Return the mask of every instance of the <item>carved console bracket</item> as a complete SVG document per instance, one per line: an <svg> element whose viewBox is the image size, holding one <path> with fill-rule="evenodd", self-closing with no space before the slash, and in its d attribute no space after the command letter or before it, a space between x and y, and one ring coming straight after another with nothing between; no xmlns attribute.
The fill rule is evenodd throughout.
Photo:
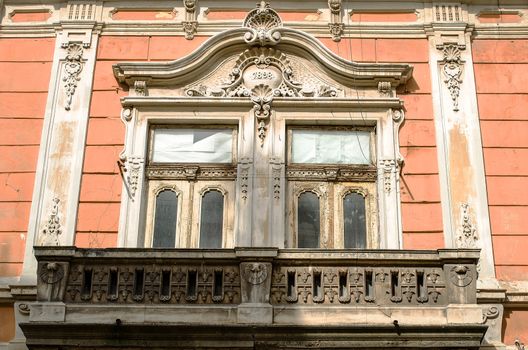
<svg viewBox="0 0 528 350"><path fill-rule="evenodd" d="M197 0L183 0L183 4L185 9L185 19L182 23L182 27L185 34L185 38L188 40L192 40L197 32L198 24L196 20L196 16Z"/></svg>
<svg viewBox="0 0 528 350"><path fill-rule="evenodd" d="M330 10L330 18L329 27L330 33L334 41L339 42L344 31L344 25L342 22L342 13L341 15L342 7L342 0L328 0L328 6Z"/></svg>
<svg viewBox="0 0 528 350"><path fill-rule="evenodd" d="M437 49L442 50L443 56L441 63L441 67L444 77L444 81L450 93L453 106L453 111L459 111L458 103L462 80L463 71L464 67L464 63L461 58L461 50L465 49L466 46L455 43L446 43L437 46Z"/></svg>

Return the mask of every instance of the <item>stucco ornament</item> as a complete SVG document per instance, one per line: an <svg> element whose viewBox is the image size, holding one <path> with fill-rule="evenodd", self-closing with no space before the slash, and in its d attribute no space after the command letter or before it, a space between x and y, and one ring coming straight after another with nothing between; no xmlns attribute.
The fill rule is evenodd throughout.
<svg viewBox="0 0 528 350"><path fill-rule="evenodd" d="M220 84L215 85L215 81L218 77L209 78L189 86L185 88L185 95L190 96L217 97L249 97L254 105L253 109L258 123L258 135L262 145L266 135L267 124L272 114L272 103L274 98L281 97L336 97L343 93L337 88L329 85L315 76L301 72L301 65L292 64L287 56L280 51L270 47L254 47L244 51L236 60L233 67L227 75L221 80ZM298 81L297 76L302 77L302 81Z"/></svg>
<svg viewBox="0 0 528 350"><path fill-rule="evenodd" d="M64 71L65 75L62 80L65 82L64 86L66 97L65 109L70 110L72 102L73 96L76 90L78 81L80 81L80 74L83 68L82 55L83 57L83 48L81 43L70 43L67 47L67 51L66 60L64 64Z"/></svg>
<svg viewBox="0 0 528 350"><path fill-rule="evenodd" d="M460 45L452 43L453 44L446 44L442 46L443 54L443 67L442 69L445 77L444 81L450 93L453 105L453 111L458 111L458 100L460 92L460 87L462 83L463 65L461 58Z"/></svg>
<svg viewBox="0 0 528 350"><path fill-rule="evenodd" d="M45 246L59 246L59 237L62 233L62 229L60 221L59 212L59 205L60 201L58 198L54 198L52 208L48 219L42 231L40 241L40 245Z"/></svg>
<svg viewBox="0 0 528 350"><path fill-rule="evenodd" d="M465 203L461 205L461 213L462 223L459 229L457 237L457 246L461 248L477 248L478 235L476 229L471 221L469 210L469 204Z"/></svg>
<svg viewBox="0 0 528 350"><path fill-rule="evenodd" d="M268 273L266 265L265 265L261 263L250 263L245 266L244 271L244 276L247 281L252 284L257 285L263 283L267 277Z"/></svg>
<svg viewBox="0 0 528 350"><path fill-rule="evenodd" d="M258 4L257 8L249 12L244 21L243 26L249 28L244 37L245 41L249 44L256 45L275 45L279 43L281 39L281 34L279 30L282 26L282 20L276 11L270 8L269 2L262 1Z"/></svg>

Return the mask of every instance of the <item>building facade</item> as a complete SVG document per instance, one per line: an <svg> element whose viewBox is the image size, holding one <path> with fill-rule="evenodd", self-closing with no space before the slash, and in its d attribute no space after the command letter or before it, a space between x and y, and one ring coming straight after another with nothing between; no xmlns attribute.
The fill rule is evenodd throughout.
<svg viewBox="0 0 528 350"><path fill-rule="evenodd" d="M450 349L523 349L528 339L528 223L528 168L524 165L528 147L528 5L523 1L283 1L279 2L217 1L43 1L3 0L0 7L0 349L182 348L186 349L421 348Z"/></svg>

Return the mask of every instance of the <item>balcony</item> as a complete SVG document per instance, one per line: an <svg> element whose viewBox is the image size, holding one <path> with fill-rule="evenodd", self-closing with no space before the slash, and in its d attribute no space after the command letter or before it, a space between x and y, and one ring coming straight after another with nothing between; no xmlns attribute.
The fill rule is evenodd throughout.
<svg viewBox="0 0 528 350"><path fill-rule="evenodd" d="M476 290L478 250L407 251L403 250L280 250L273 248L244 248L213 250L189 249L79 249L71 247L35 247L38 264L37 302L31 306L30 322L21 325L30 349L58 348L65 349L94 348L173 348L226 349L381 348L393 348L478 349L486 328L482 323L482 310L476 303Z"/></svg>

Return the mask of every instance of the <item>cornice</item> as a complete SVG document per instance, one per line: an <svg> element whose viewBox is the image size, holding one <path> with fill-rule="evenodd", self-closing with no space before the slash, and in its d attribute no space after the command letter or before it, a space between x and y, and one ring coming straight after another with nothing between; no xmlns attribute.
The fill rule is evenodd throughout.
<svg viewBox="0 0 528 350"><path fill-rule="evenodd" d="M210 69L212 62L217 62L218 58L241 52L251 47L245 40L244 35L248 32L248 28L237 28L226 31L210 38L191 54L183 58L169 62L154 62L120 63L113 66L114 74L119 82L132 86L136 80L148 81L149 86L163 86L192 80L191 75L195 77L203 74ZM347 86L376 86L379 81L390 81L394 87L404 83L411 77L412 67L406 64L378 64L350 62L338 56L325 47L321 42L312 36L299 30L288 28L280 28L281 40L275 47L285 52L309 57L320 64L333 78Z"/></svg>

